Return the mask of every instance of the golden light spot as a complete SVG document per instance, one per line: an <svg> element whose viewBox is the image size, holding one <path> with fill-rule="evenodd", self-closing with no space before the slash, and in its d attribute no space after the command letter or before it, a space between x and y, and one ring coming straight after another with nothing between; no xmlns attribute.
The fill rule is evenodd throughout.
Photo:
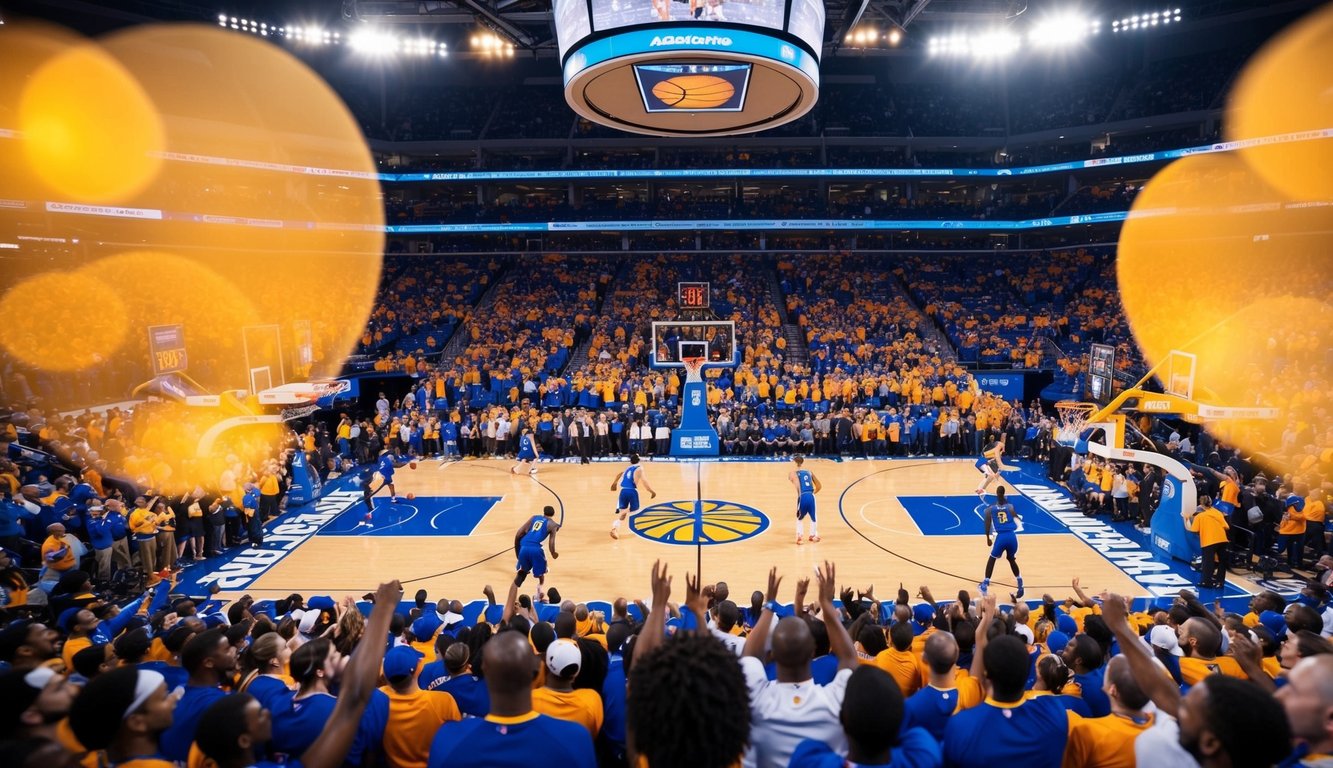
<svg viewBox="0 0 1333 768"><path fill-rule="evenodd" d="M1327 6L1276 37L1247 65L1229 100L1225 123L1228 140L1239 140L1333 127L1333 21L1333 6ZM1265 144L1243 150L1241 155L1268 183L1290 200L1333 200L1333 140L1324 140Z"/></svg>
<svg viewBox="0 0 1333 768"><path fill-rule="evenodd" d="M41 274L14 285L0 297L0 315L6 318L0 340L5 349L26 363L48 370L70 372L83 370L108 359L121 347L127 331L126 308L120 297L108 284L82 272Z"/></svg>
<svg viewBox="0 0 1333 768"><path fill-rule="evenodd" d="M1141 192L1121 233L1117 262L1120 295L1136 339L1150 365L1162 361L1172 349L1198 355L1194 399L1218 406L1270 406L1282 409L1284 417L1271 422L1209 423L1207 428L1252 451L1275 451L1293 408L1302 406L1298 395L1326 352L1322 334L1333 314L1323 287L1330 269L1328 209L1290 206L1237 154L1210 154L1182 158L1158 173Z"/></svg>
<svg viewBox="0 0 1333 768"><path fill-rule="evenodd" d="M84 44L67 50L41 65L30 77L19 99L18 122L31 172L64 198L83 203L122 203L138 193L154 180L162 160L153 154L163 150L163 130L154 105L138 83L115 60L93 44Z"/></svg>

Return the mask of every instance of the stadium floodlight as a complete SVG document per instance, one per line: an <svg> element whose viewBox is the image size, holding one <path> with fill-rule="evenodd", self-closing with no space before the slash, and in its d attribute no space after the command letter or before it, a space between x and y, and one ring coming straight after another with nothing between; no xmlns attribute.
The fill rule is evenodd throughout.
<svg viewBox="0 0 1333 768"><path fill-rule="evenodd" d="M888 41L891 46L896 46L902 41L902 32L896 28L890 31L888 35Z"/></svg>
<svg viewBox="0 0 1333 768"><path fill-rule="evenodd" d="M1017 51L1021 45L1021 40L1018 35L1008 31L996 29L985 32L969 41L967 47L972 57L976 59L996 59L1006 57Z"/></svg>
<svg viewBox="0 0 1333 768"><path fill-rule="evenodd" d="M397 52L400 48L397 39L390 34L374 29L362 29L351 35L349 39L349 44L352 49L360 53L377 56L390 55Z"/></svg>
<svg viewBox="0 0 1333 768"><path fill-rule="evenodd" d="M1042 48L1050 48L1074 45L1080 42L1093 33L1096 22L1077 13L1065 12L1046 16L1037 22L1028 32L1028 41L1031 46Z"/></svg>

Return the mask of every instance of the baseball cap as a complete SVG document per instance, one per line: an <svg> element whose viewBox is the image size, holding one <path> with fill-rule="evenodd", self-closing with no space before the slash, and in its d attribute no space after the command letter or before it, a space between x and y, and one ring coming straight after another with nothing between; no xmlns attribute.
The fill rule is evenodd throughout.
<svg viewBox="0 0 1333 768"><path fill-rule="evenodd" d="M62 632L69 633L74 622L81 608L79 607L70 607L61 612L58 618L57 625Z"/></svg>
<svg viewBox="0 0 1333 768"><path fill-rule="evenodd" d="M1069 643L1069 636L1064 632L1057 630L1050 633L1047 638L1046 643L1048 650L1054 654L1060 654Z"/></svg>
<svg viewBox="0 0 1333 768"><path fill-rule="evenodd" d="M934 607L926 603L922 603L915 606L913 610L913 615L916 622L920 624L925 624L930 622L934 615Z"/></svg>
<svg viewBox="0 0 1333 768"><path fill-rule="evenodd" d="M1276 637L1280 637L1285 633L1286 627L1285 619L1283 614L1273 611L1262 611L1259 616L1260 623L1266 628Z"/></svg>
<svg viewBox="0 0 1333 768"><path fill-rule="evenodd" d="M579 648L574 642L567 640L557 640L548 647L545 657L547 667L550 672L558 677L565 678L571 678L578 674L581 667L582 654Z"/></svg>
<svg viewBox="0 0 1333 768"><path fill-rule="evenodd" d="M409 645L398 645L387 651L384 658L383 667L384 674L387 679L392 680L410 675L415 671L422 654Z"/></svg>
<svg viewBox="0 0 1333 768"><path fill-rule="evenodd" d="M1165 625L1159 625L1154 627L1144 641L1153 646L1167 651L1174 656L1183 656L1183 652L1180 648L1176 632L1173 628Z"/></svg>

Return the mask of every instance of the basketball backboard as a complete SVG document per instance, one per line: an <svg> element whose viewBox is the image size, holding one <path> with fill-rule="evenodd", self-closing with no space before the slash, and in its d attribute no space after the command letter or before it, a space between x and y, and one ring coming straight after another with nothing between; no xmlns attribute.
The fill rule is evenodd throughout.
<svg viewBox="0 0 1333 768"><path fill-rule="evenodd" d="M706 360L705 367L733 367L740 361L734 321L678 321L652 322L651 365L656 368L666 368L681 367L683 359L702 358Z"/></svg>
<svg viewBox="0 0 1333 768"><path fill-rule="evenodd" d="M1176 395L1188 400L1193 399L1197 358L1196 354L1172 350L1168 355L1160 380L1166 393Z"/></svg>

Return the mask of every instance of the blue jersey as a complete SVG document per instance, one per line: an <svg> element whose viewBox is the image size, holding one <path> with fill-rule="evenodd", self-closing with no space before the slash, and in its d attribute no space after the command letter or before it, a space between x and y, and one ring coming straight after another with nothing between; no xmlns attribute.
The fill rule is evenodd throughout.
<svg viewBox="0 0 1333 768"><path fill-rule="evenodd" d="M594 768L597 764L590 735L582 725L533 712L523 716L472 718L445 723L438 730L431 745L428 768L531 768L542 765L553 765L571 768Z"/></svg>
<svg viewBox="0 0 1333 768"><path fill-rule="evenodd" d="M636 476L640 468L638 465L630 465L622 474L620 484L620 489L637 489Z"/></svg>
<svg viewBox="0 0 1333 768"><path fill-rule="evenodd" d="M379 460L376 469L383 477L385 482L391 481L394 473L395 468L393 458L388 454L384 454Z"/></svg>
<svg viewBox="0 0 1333 768"><path fill-rule="evenodd" d="M812 473L808 470L800 469L796 471L796 479L799 493L804 494L809 493L814 494L814 482Z"/></svg>
<svg viewBox="0 0 1333 768"><path fill-rule="evenodd" d="M519 442L518 457L520 460L525 459L535 458L536 454L533 440L531 434L525 434L520 437Z"/></svg>
<svg viewBox="0 0 1333 768"><path fill-rule="evenodd" d="M1013 703L998 703L991 699L978 706L959 712L951 717L945 729L944 748L946 766L1001 766L1006 765L1059 766L1062 762L1068 736L1069 712L1052 697L1038 697Z"/></svg>
<svg viewBox="0 0 1333 768"><path fill-rule="evenodd" d="M540 547L550 533L550 519L543 515L534 515L529 522L528 529L520 539L520 548Z"/></svg>
<svg viewBox="0 0 1333 768"><path fill-rule="evenodd" d="M994 526L993 530L998 533L1016 532L1018 528L1018 518L1013 503L993 504L988 508L988 514L991 518Z"/></svg>

